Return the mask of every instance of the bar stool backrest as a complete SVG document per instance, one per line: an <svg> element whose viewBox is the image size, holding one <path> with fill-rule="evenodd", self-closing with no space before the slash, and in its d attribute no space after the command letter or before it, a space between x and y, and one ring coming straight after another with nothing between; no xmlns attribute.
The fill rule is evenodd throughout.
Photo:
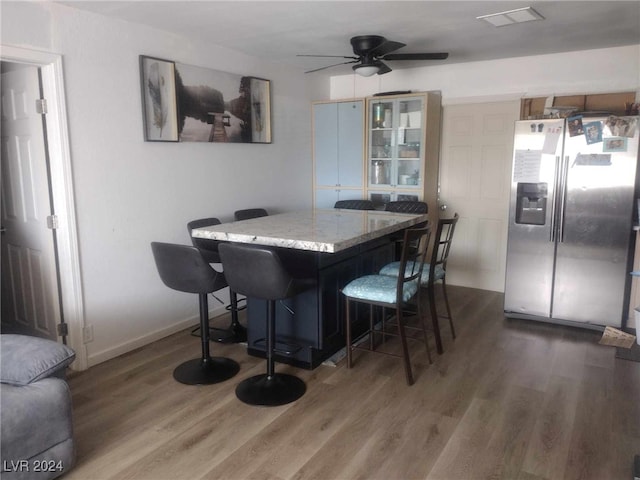
<svg viewBox="0 0 640 480"><path fill-rule="evenodd" d="M181 245L158 242L152 242L151 246L155 262L161 279L166 286L175 290L189 293L204 294L216 291L227 286L224 276L216 272L203 257L197 248L189 245Z"/></svg>
<svg viewBox="0 0 640 480"><path fill-rule="evenodd" d="M202 255L208 263L220 263L220 260L218 250L219 241L210 239L192 237L192 233L193 229L211 226L220 225L221 221L217 218L211 217L207 218L199 219L188 222L187 227L189 235L194 246L201 250Z"/></svg>
<svg viewBox="0 0 640 480"><path fill-rule="evenodd" d="M427 203L419 201L394 201L386 204L385 206L385 210L390 212L401 213L407 213L424 214L428 213L428 207Z"/></svg>
<svg viewBox="0 0 640 480"><path fill-rule="evenodd" d="M268 300L277 300L292 297L304 288L287 271L277 253L272 249L254 246L231 243L222 243L219 248L225 275L231 289L246 296Z"/></svg>
<svg viewBox="0 0 640 480"><path fill-rule="evenodd" d="M367 210L374 210L375 207L372 201L368 200L360 200L356 199L354 200L339 200L334 204L334 208L339 209Z"/></svg>
<svg viewBox="0 0 640 480"><path fill-rule="evenodd" d="M421 228L414 228L405 230L399 269L396 304L402 304L403 287L406 283L414 281L420 283L422 276L423 268L430 239L431 233L431 227L429 223Z"/></svg>
<svg viewBox="0 0 640 480"><path fill-rule="evenodd" d="M431 284L438 279L434 277L439 274L440 268L437 273L436 268L439 264L441 266L442 272L446 272L446 266L456 225L459 218L459 214L455 213L453 218L439 220L435 235L430 265L429 280Z"/></svg>
<svg viewBox="0 0 640 480"><path fill-rule="evenodd" d="M268 216L268 212L262 208L253 208L249 209L238 210L234 212L234 217L236 221L238 221L261 217Z"/></svg>

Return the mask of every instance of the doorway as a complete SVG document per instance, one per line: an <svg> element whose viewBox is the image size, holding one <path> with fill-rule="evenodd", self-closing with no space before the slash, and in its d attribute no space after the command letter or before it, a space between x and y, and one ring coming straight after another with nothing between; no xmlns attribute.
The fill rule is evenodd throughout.
<svg viewBox="0 0 640 480"><path fill-rule="evenodd" d="M53 205L51 201L46 136L41 109L37 108L41 93L40 70L36 66L4 62L0 62L2 102L1 106L2 120L1 128L2 148L0 176L1 181L1 291L2 333L15 333L43 337L56 341L60 338L66 344L66 330L60 307L60 299L57 272Z"/></svg>
<svg viewBox="0 0 640 480"><path fill-rule="evenodd" d="M46 110L43 120L49 164L49 184L51 188L33 188L39 195L48 195L55 214L49 221L51 226L55 228L55 250L54 257L57 257L57 269L54 261L55 275L58 281L58 308L63 312L67 330L67 343L76 353L76 359L72 365L73 370L84 370L88 368L86 347L83 340L84 318L82 287L80 269L71 164L68 133L62 64L62 59L60 55L9 46L1 45L1 61L19 65L28 71L33 68L40 73L40 87L42 98L46 99L46 106L40 106ZM6 184L5 173L3 169L3 188ZM6 195L3 191L3 210ZM55 292L55 285L49 290ZM5 269L5 258L2 263Z"/></svg>

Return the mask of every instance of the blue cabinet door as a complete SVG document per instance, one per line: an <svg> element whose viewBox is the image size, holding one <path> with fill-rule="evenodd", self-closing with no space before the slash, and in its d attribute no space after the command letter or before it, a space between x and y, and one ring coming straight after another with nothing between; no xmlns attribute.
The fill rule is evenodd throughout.
<svg viewBox="0 0 640 480"><path fill-rule="evenodd" d="M364 132L363 101L355 101L349 102L338 103L338 123L339 127L338 136L338 180L341 187L359 187L363 185L363 164Z"/></svg>
<svg viewBox="0 0 640 480"><path fill-rule="evenodd" d="M363 117L363 101L357 101L315 104L313 107L314 125L315 185L322 186L362 187L363 183L364 118Z"/></svg>
<svg viewBox="0 0 640 480"><path fill-rule="evenodd" d="M315 170L315 184L337 186L338 184L338 123L337 104L333 103L317 104L313 106L314 122L314 148Z"/></svg>

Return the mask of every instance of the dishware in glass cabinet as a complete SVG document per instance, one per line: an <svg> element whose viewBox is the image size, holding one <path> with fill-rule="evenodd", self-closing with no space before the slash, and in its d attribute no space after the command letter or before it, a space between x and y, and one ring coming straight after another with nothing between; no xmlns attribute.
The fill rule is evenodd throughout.
<svg viewBox="0 0 640 480"><path fill-rule="evenodd" d="M390 161L377 160L372 162L371 175L371 183L378 185L388 185L390 176L389 174L390 168Z"/></svg>
<svg viewBox="0 0 640 480"><path fill-rule="evenodd" d="M373 129L389 128L393 128L393 103L385 102L378 102L373 105L372 112L372 120L371 124Z"/></svg>

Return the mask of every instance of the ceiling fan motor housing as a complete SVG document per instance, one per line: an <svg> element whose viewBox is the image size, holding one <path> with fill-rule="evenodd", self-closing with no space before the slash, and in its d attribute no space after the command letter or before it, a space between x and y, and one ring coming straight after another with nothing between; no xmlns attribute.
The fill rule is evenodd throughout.
<svg viewBox="0 0 640 480"><path fill-rule="evenodd" d="M350 41L354 52L357 55L364 55L380 46L380 45L386 41L384 37L376 35L365 35L359 36L352 37Z"/></svg>

